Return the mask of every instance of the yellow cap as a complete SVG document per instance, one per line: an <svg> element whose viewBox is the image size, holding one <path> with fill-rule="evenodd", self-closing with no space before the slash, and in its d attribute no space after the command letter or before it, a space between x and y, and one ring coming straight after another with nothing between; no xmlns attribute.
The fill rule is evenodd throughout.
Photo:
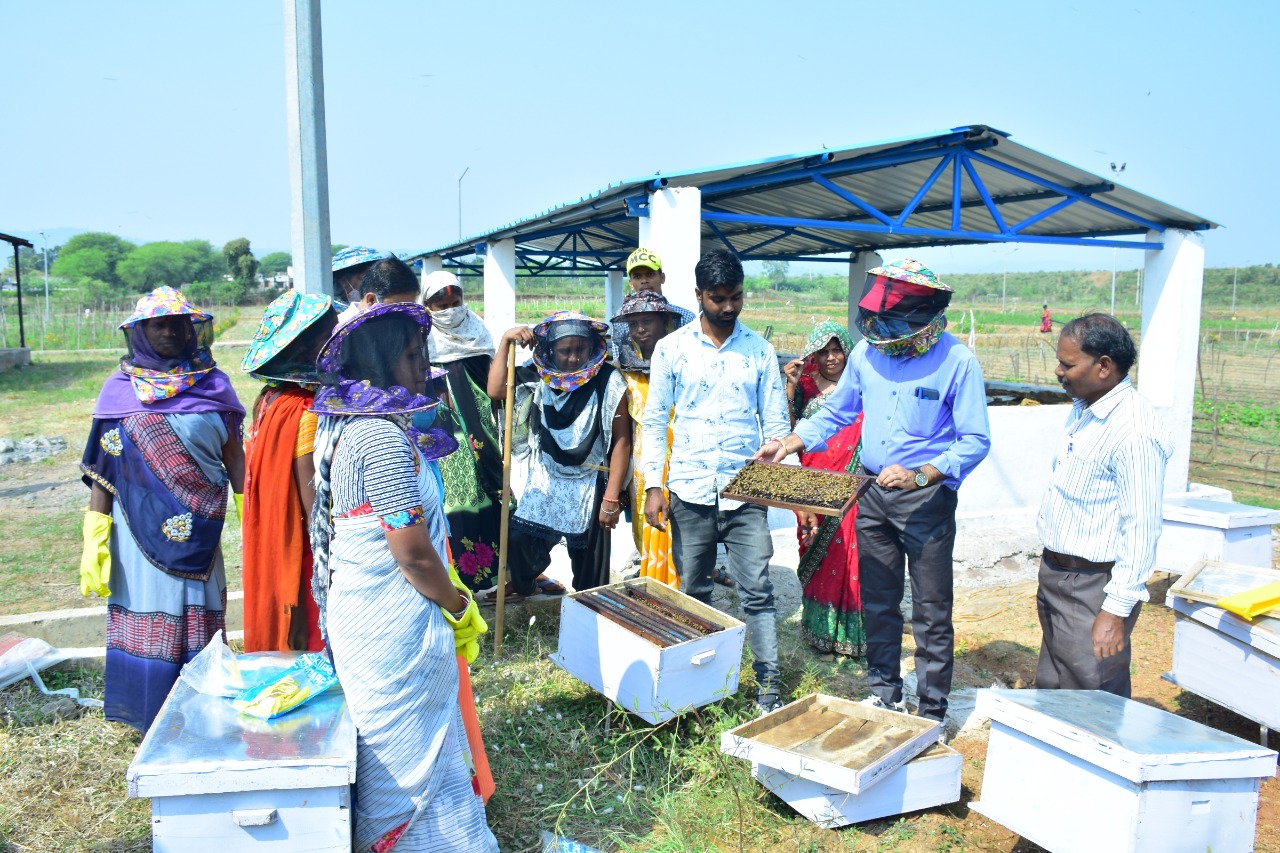
<svg viewBox="0 0 1280 853"><path fill-rule="evenodd" d="M626 272L629 276L632 269L638 266L647 267L656 271L661 271L661 261L658 255L645 248L641 247L633 251L628 257L626 263Z"/></svg>

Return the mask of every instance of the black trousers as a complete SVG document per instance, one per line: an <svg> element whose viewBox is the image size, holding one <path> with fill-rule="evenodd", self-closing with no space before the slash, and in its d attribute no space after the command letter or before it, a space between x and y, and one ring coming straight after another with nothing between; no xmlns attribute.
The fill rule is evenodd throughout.
<svg viewBox="0 0 1280 853"><path fill-rule="evenodd" d="M594 495L592 510L586 533L586 540L582 547L568 547L573 580L572 584L575 592L608 584L610 579L611 531L603 530L598 520L605 487L604 478L599 477ZM535 536L513 523L509 529L508 546L508 566L512 588L522 595L532 595L538 592L536 580L551 565L551 552L558 543L544 536Z"/></svg>
<svg viewBox="0 0 1280 853"><path fill-rule="evenodd" d="M904 573L909 573L912 593L912 628L916 644L915 665L920 715L940 720L945 716L953 673L954 630L952 621L956 491L941 485L915 490L889 490L874 484L859 502L856 523L867 652L868 688L888 704L902 701L901 657L903 620L900 607L904 592Z"/></svg>
<svg viewBox="0 0 1280 853"><path fill-rule="evenodd" d="M1130 637L1141 610L1140 601L1124 621L1125 644L1121 653L1100 660L1093 654L1092 627L1105 598L1105 587L1111 579L1110 570L1094 571L1068 569L1059 566L1046 557L1042 557L1037 595L1037 608L1043 636L1035 680L1037 689L1067 689L1100 690L1127 698L1131 695L1130 659L1131 653Z"/></svg>

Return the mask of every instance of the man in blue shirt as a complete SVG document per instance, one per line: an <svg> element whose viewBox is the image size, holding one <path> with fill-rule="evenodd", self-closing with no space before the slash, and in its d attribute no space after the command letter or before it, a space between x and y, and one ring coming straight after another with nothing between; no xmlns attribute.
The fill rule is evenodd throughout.
<svg viewBox="0 0 1280 853"><path fill-rule="evenodd" d="M865 409L862 438L862 472L877 479L860 501L856 523L867 647L868 681L873 704L904 711L900 665L903 618L899 609L904 591L904 565L911 578L913 630L917 648L915 658L920 716L944 720L953 669L952 564L958 487L991 447L984 383L977 359L944 329L951 290L932 271L915 261L901 260L869 271L867 291L860 302L858 326L865 339L853 349L848 366L825 408L797 424L792 435L765 443L756 456L776 461L804 449L821 449L826 439L851 422Z"/></svg>
<svg viewBox="0 0 1280 853"><path fill-rule="evenodd" d="M774 597L768 569L773 550L765 508L720 498L718 494L750 458L766 436L783 436L790 430L783 384L774 347L737 320L743 305L743 267L736 257L723 249L702 255L695 269L695 294L701 308L699 319L660 339L651 358L649 394L643 417L641 469L647 486L645 512L648 523L661 530L672 524L672 551L684 593L710 605L717 544L725 544L731 571L739 590L758 687L757 703L764 713L781 707ZM667 453L669 413L673 410L671 452L666 483L671 496L669 507L661 486Z"/></svg>

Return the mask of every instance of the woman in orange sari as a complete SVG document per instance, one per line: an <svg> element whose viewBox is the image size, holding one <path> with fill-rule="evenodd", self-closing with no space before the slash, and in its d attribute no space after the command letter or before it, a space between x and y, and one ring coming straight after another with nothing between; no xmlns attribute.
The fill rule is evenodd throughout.
<svg viewBox="0 0 1280 853"><path fill-rule="evenodd" d="M684 320L658 291L638 291L627 295L618 314L611 321L615 327L623 323L629 332L628 340L617 350L618 364L629 390L628 409L632 422L632 486L629 493L635 546L641 555L640 576L653 578L675 588L679 588L679 575L675 568L671 552L671 529L659 530L648 524L643 511L646 493L644 479L640 471L641 425L649 387L649 361L659 340L683 324Z"/></svg>
<svg viewBox="0 0 1280 853"><path fill-rule="evenodd" d="M270 304L242 362L242 369L266 384L255 402L247 443L243 545L245 651L319 650L325 647L317 625L318 611L311 594L312 556L309 539L310 514L314 500L312 455L317 418L310 410L319 382L315 366L316 356L336 324L337 316L329 296L299 294L291 289Z"/></svg>
<svg viewBox="0 0 1280 853"><path fill-rule="evenodd" d="M803 588L802 635L809 644L821 652L859 658L864 655L866 636L863 623L855 526L856 505L843 517L824 516L816 533L801 526L798 532L801 557L797 573ZM786 365L787 394L792 403L792 420L808 417L824 405L843 373L853 342L847 329L833 320L820 323L811 333L801 358ZM825 448L800 454L801 465L849 473L858 469L861 447L862 415L827 441Z"/></svg>

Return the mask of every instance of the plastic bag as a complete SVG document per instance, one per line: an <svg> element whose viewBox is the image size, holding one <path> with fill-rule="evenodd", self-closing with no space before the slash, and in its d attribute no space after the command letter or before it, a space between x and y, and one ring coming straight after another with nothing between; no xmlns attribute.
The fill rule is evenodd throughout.
<svg viewBox="0 0 1280 853"><path fill-rule="evenodd" d="M28 663L36 664L39 669L56 659L58 650L43 640L36 638L27 638L12 632L0 636L0 688L29 677Z"/></svg>
<svg viewBox="0 0 1280 853"><path fill-rule="evenodd" d="M228 697L235 697L247 688L239 668L235 655L227 645L220 628L200 653L182 668L180 677L198 692L209 695Z"/></svg>
<svg viewBox="0 0 1280 853"><path fill-rule="evenodd" d="M313 699L338 683L336 673L326 654L317 652L300 655L295 663L276 677L265 681L245 691L233 700L233 705L243 714L268 720L281 716Z"/></svg>

